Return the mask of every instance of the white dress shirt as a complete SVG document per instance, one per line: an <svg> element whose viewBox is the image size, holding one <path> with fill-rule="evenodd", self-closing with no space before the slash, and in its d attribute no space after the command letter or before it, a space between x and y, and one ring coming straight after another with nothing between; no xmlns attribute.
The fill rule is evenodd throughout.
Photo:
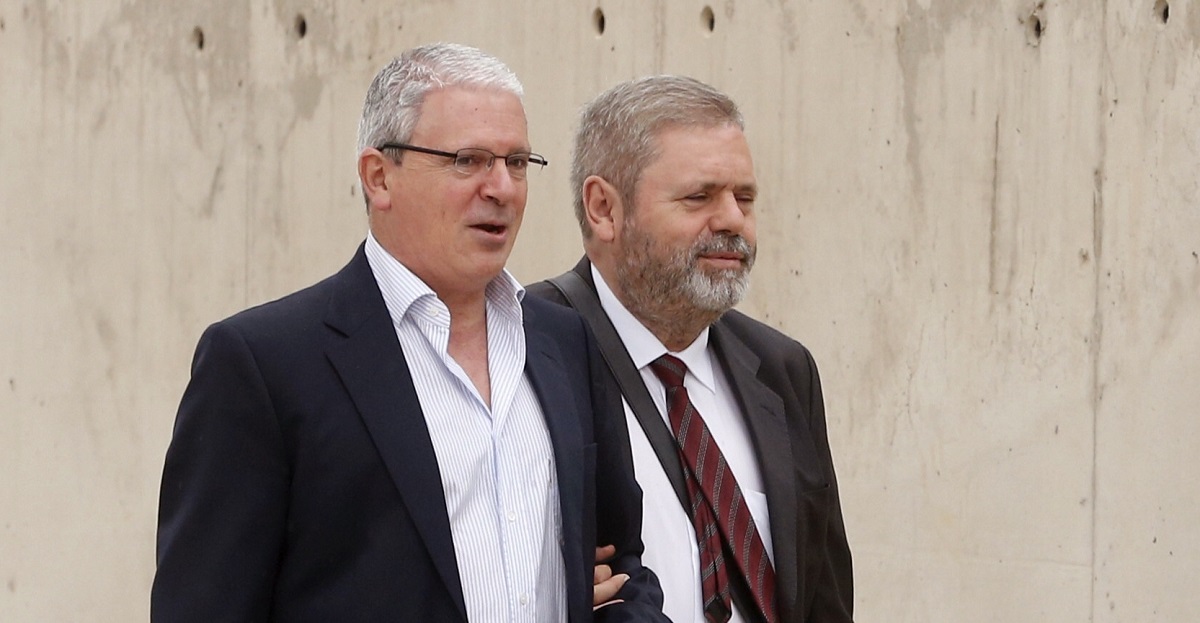
<svg viewBox="0 0 1200 623"><path fill-rule="evenodd" d="M561 519L553 449L542 410L525 372L526 347L520 300L525 292L507 270L488 284L486 291L488 359L492 404L490 410L465 372L448 352L450 321L448 308L425 283L383 249L370 233L364 251L381 290L412 377L436 455L468 617L472 621L527 623L566 620L564 565L560 547Z"/></svg>
<svg viewBox="0 0 1200 623"><path fill-rule="evenodd" d="M643 516L642 539L646 548L641 561L658 575L664 595L664 613L675 623L704 622L698 546L695 531L653 449L628 403L624 401L636 477L643 491ZM707 327L690 346L674 355L685 363L688 369L684 383L690 399L708 427L738 483L772 564L774 560L768 512L761 475L747 427L730 385L708 345ZM600 302L622 340L668 428L670 424L666 412L666 389L648 365L669 350L622 305L593 265L592 272ZM730 623L741 623L744 619L736 604Z"/></svg>

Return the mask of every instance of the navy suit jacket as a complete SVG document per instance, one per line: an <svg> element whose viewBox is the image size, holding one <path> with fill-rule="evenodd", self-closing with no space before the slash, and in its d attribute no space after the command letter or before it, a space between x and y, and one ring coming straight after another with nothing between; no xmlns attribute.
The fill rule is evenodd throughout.
<svg viewBox="0 0 1200 623"><path fill-rule="evenodd" d="M209 327L199 342L165 462L159 509L158 566L152 590L151 617L155 622L282 621L293 622L466 621L466 611L436 459L417 395L388 312L361 246L351 262L336 275L293 295L243 312ZM641 493L633 477L626 427L587 327L575 313L529 296L523 304L527 346L526 372L543 408L555 455L560 501L569 622L591 621L592 569L595 544L614 543L620 552L612 567L632 576L619 596L628 602L600 610L596 619L612 621L664 621L657 579L640 564Z"/></svg>
<svg viewBox="0 0 1200 623"><path fill-rule="evenodd" d="M853 607L852 559L845 530L827 432L822 392L816 364L807 348L790 337L739 312L730 310L710 327L710 346L730 382L750 433L763 481L769 509L777 585L776 600L780 620L785 623L851 623ZM567 306L568 300L547 281L529 285L526 292ZM589 262L585 257L572 269L596 294ZM682 468L677 464L663 467L675 487L684 487ZM620 340L606 315L603 326L592 326L593 331ZM634 367L627 355L608 364ZM734 599L745 599L744 587L734 584ZM673 435L661 420L662 435ZM679 503L674 498L650 503Z"/></svg>

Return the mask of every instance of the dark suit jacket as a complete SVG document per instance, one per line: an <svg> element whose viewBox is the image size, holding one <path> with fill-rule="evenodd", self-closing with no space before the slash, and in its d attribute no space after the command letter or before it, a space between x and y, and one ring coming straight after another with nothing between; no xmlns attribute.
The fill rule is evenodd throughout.
<svg viewBox="0 0 1200 623"><path fill-rule="evenodd" d="M852 621L853 594L851 556L845 531L827 434L822 394L816 365L809 351L797 341L735 310L724 314L710 329L710 345L731 383L748 426L765 485L776 566L778 611L782 621L792 623L842 623ZM527 287L527 292L565 305L569 302L551 283L545 281ZM587 282L593 295L596 289L586 257L572 269ZM673 481L682 476L679 467L664 469ZM611 326L593 328L596 334L612 333ZM617 365L633 366L627 355ZM649 503L678 503L658 500Z"/></svg>
<svg viewBox="0 0 1200 623"><path fill-rule="evenodd" d="M336 275L288 297L243 312L209 327L200 340L165 462L160 503L157 570L152 591L153 622L283 621L294 622L466 621L464 601L435 453L391 319L361 246L352 261ZM620 596L629 602L601 610L601 620L664 620L657 580L640 565L640 490L634 482L626 426L584 321L567 309L530 297L523 303L528 351L526 371L543 408L557 463L569 621L591 621L592 569L596 541L619 546L614 568L633 575Z"/></svg>

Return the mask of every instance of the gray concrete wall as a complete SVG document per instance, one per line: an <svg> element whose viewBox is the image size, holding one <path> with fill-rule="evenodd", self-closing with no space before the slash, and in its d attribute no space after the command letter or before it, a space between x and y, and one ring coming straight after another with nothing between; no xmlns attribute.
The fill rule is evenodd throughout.
<svg viewBox="0 0 1200 623"><path fill-rule="evenodd" d="M366 230L354 169L354 135L362 94L376 69L402 48L438 39L483 46L508 62L525 79L533 145L553 163L532 185L529 209L511 267L525 281L557 273L581 253L565 181L574 113L581 103L615 81L660 71L692 74L727 90L743 105L760 177L760 260L747 310L807 343L819 361L855 563L858 620L885 622L1192 622L1200 619L1200 160L1200 2L1185 0L838 0L560 0L344 2L331 1L0 0L0 578L0 621L139 621L147 617L159 472L194 344L206 323L314 281L343 265Z"/></svg>

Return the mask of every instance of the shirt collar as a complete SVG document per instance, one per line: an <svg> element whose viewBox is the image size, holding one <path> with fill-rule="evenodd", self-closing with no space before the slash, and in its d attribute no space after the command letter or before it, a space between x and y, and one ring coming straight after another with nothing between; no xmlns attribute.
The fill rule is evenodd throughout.
<svg viewBox="0 0 1200 623"><path fill-rule="evenodd" d="M617 331L634 364L639 370L647 366L663 354L671 354L681 360L687 367L690 374L710 391L715 391L713 364L708 352L709 327L705 327L691 344L678 353L670 353L657 337L626 309L611 290L595 266L591 264L590 268L601 305Z"/></svg>
<svg viewBox="0 0 1200 623"><path fill-rule="evenodd" d="M424 299L441 302L436 293L422 280L381 246L369 230L365 242L365 254L379 286L389 313L394 322L400 322L414 304ZM488 302L508 312L515 313L517 318L521 318L520 303L525 294L525 288L504 268L500 274L488 283L485 293Z"/></svg>

